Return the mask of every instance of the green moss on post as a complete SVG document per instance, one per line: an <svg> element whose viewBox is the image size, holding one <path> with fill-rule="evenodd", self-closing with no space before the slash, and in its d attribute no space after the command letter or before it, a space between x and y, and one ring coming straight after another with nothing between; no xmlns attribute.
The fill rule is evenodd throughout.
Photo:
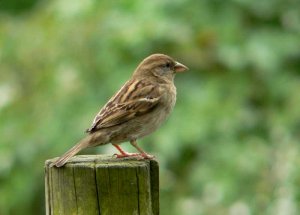
<svg viewBox="0 0 300 215"><path fill-rule="evenodd" d="M64 167L58 168L51 166L53 160L47 160L45 166L45 181L46 203L46 214L49 215L106 215L159 215L159 167L157 161L153 160L138 160L134 158L128 159L117 159L110 156L102 156L90 155L88 156L74 156Z"/></svg>

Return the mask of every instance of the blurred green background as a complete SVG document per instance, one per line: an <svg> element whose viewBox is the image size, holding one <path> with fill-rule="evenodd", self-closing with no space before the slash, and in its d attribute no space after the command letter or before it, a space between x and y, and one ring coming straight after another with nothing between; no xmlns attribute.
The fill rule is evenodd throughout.
<svg viewBox="0 0 300 215"><path fill-rule="evenodd" d="M300 208L300 15L300 1L296 0L198 0L151 1L43 0L1 0L0 5L0 210L0 215L29 214L44 214L44 161L62 154L84 136L84 130L89 127L94 116L111 95L128 79L136 66L144 57L157 52L168 54L189 67L189 72L177 76L178 101L173 113L167 122L155 133L140 141L140 145L149 152L156 155L160 163L161 214L182 215L252 215L256 214L277 215L288 215L299 214ZM81 152L85 153L116 153L112 146L108 145ZM127 150L134 151L128 144L124 144Z"/></svg>

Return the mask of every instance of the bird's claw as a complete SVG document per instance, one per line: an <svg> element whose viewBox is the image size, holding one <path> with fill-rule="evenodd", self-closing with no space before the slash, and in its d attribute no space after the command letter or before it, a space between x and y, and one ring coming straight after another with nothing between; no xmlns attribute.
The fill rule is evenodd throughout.
<svg viewBox="0 0 300 215"><path fill-rule="evenodd" d="M131 153L117 154L117 153L113 155L117 158L135 157L140 157L140 154L138 153Z"/></svg>
<svg viewBox="0 0 300 215"><path fill-rule="evenodd" d="M112 156L115 156L117 158L124 158L131 157L135 157L140 160L143 159L153 159L155 156L145 153L130 153L118 154L116 153Z"/></svg>
<svg viewBox="0 0 300 215"><path fill-rule="evenodd" d="M145 159L152 159L156 156L145 153L140 153L142 154L138 154Z"/></svg>

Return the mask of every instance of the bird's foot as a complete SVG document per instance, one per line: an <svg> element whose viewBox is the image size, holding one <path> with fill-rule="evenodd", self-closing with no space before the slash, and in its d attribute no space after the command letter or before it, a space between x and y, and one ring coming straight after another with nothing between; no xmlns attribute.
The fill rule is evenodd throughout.
<svg viewBox="0 0 300 215"><path fill-rule="evenodd" d="M126 153L117 154L117 153L113 155L117 158L122 158L135 157L140 160L141 159L153 159L155 156L145 153L132 153L124 152Z"/></svg>
<svg viewBox="0 0 300 215"><path fill-rule="evenodd" d="M139 155L145 159L152 159L156 156L152 155L145 153L140 153Z"/></svg>
<svg viewBox="0 0 300 215"><path fill-rule="evenodd" d="M117 153L113 155L117 158L121 158L134 157L140 157L142 156L138 153L133 153L123 152L125 153L117 154Z"/></svg>
<svg viewBox="0 0 300 215"><path fill-rule="evenodd" d="M140 148L137 144L136 140L134 139L130 141L131 145L135 147L140 153L139 155L144 159L153 159L155 156L148 154Z"/></svg>

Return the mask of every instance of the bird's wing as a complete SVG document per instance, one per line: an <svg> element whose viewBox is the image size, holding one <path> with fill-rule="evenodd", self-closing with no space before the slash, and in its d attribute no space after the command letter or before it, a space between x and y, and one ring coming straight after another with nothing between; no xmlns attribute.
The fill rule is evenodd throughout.
<svg viewBox="0 0 300 215"><path fill-rule="evenodd" d="M151 111L158 103L160 99L159 87L158 86L142 80L130 80L122 87L116 95L111 98L108 102L100 111L96 116L91 127L86 131L91 133L99 129L104 128L110 127L121 124L130 120L137 116L145 114Z"/></svg>

